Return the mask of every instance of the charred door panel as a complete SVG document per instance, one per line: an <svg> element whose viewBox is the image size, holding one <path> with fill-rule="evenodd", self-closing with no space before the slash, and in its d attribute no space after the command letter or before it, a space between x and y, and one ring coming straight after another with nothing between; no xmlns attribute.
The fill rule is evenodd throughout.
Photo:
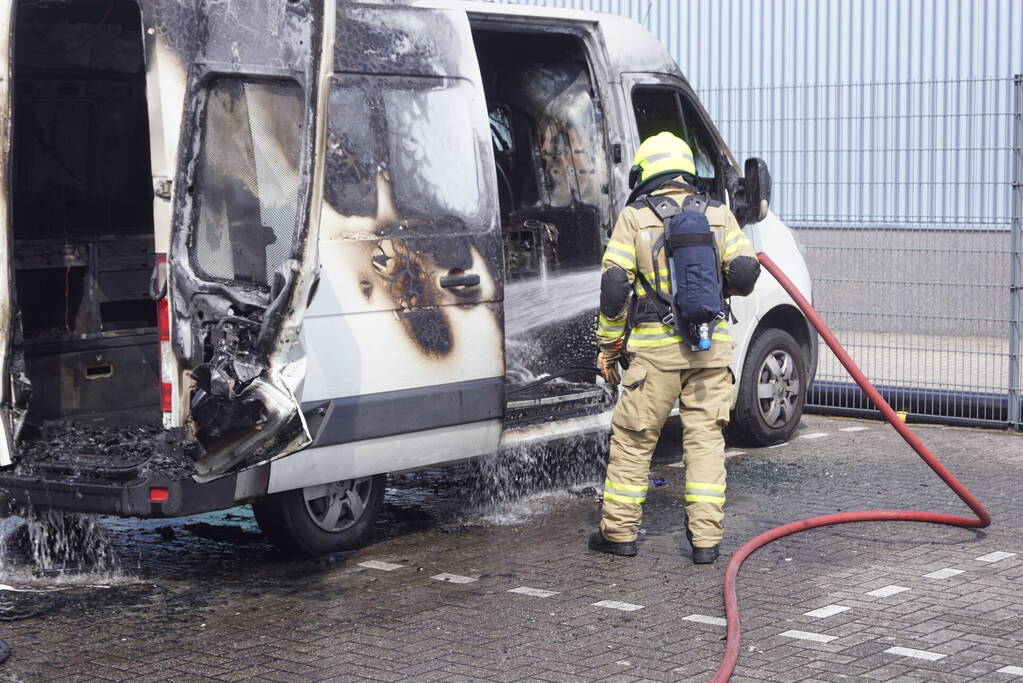
<svg viewBox="0 0 1023 683"><path fill-rule="evenodd" d="M504 372L501 306L503 287L493 159L481 81L467 18L462 12L344 4L338 10L334 77L331 84L320 251L322 281L309 311L304 332L309 367L302 400L309 401L408 392L421 402L433 395L478 397L487 410L464 410L465 420L484 421L502 416L503 400L486 398L499 389ZM405 431L441 426L437 417ZM354 439L362 432L346 428L333 430ZM451 458L479 453L461 453L454 445Z"/></svg>
<svg viewBox="0 0 1023 683"><path fill-rule="evenodd" d="M320 72L325 0L258 0L239 2L209 0L199 3L196 53L188 77L177 174L170 256L173 348L185 373L178 398L188 403L188 427L195 443L200 474L214 476L294 451L311 440L294 393L300 380L301 352L296 345L315 269L316 221L317 151L323 136L319 108L322 77Z"/></svg>

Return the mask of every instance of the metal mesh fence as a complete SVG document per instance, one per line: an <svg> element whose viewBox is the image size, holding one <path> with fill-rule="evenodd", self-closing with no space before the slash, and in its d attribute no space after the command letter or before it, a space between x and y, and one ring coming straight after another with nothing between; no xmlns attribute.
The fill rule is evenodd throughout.
<svg viewBox="0 0 1023 683"><path fill-rule="evenodd" d="M769 160L776 183L772 206L798 234L813 276L815 305L867 373L897 409L950 421L1019 424L1019 284L1020 82L1018 78L736 88L702 91L709 110L729 113L719 124L739 134L733 146ZM837 412L867 410L871 406L823 344L818 373L808 403Z"/></svg>

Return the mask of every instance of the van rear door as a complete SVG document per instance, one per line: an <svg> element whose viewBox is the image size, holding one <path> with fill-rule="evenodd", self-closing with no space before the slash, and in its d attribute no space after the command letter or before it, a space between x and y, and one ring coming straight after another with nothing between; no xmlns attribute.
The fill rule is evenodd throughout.
<svg viewBox="0 0 1023 683"><path fill-rule="evenodd" d="M211 477L291 452L311 442L296 394L304 373L304 355L298 343L304 313L316 271L316 242L320 184L316 151L322 135L320 66L325 24L334 25L320 0L262 0L242 8L231 3L203 2L197 51L188 76L175 191L169 260L170 332L179 370L176 413L187 414L186 424L200 475Z"/></svg>

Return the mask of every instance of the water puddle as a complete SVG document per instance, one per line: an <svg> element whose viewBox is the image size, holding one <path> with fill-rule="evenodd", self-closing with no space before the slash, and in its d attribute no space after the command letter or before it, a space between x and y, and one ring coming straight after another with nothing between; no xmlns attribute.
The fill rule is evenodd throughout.
<svg viewBox="0 0 1023 683"><path fill-rule="evenodd" d="M211 590L277 590L297 576L306 577L325 570L313 562L296 562L276 550L264 539L248 505L235 508L183 518L143 520L101 516L43 514L34 519L10 518L0 521L0 621L26 618L60 609L136 604L169 590L180 600L186 593L198 601ZM579 483L595 483L604 465L606 435L559 444L518 449L459 465L391 476L382 512L376 527L377 541L425 531L458 532L470 529L521 524L578 500Z"/></svg>

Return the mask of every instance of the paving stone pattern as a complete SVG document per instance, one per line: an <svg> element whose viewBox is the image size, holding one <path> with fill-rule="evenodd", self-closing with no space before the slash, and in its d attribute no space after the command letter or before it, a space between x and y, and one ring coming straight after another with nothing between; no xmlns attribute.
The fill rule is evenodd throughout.
<svg viewBox="0 0 1023 683"><path fill-rule="evenodd" d="M679 460L677 425L667 428L652 472L670 484L651 489L637 558L617 558L586 552L586 538L598 519L594 497L557 497L556 504L517 524L423 522L416 530L392 535L337 563L286 562L257 542L224 560L212 544L203 571L176 572L172 553L155 567L140 562L140 574L155 587L149 600L130 605L82 605L3 625L2 633L14 652L0 674L12 680L122 680L623 681L708 680L723 652L721 581L728 557L744 540L775 525L809 516L865 508L909 508L963 514L966 509L889 429L880 424L807 416L800 437L781 449L746 449L730 457L726 536L721 559L715 566L693 566L685 555L681 503L683 472L669 466ZM864 523L816 530L778 541L751 557L739 579L743 632L742 655L733 681L1023 681L1023 438L1009 433L920 426L921 436L990 509L995 524L983 531L907 523Z"/></svg>

